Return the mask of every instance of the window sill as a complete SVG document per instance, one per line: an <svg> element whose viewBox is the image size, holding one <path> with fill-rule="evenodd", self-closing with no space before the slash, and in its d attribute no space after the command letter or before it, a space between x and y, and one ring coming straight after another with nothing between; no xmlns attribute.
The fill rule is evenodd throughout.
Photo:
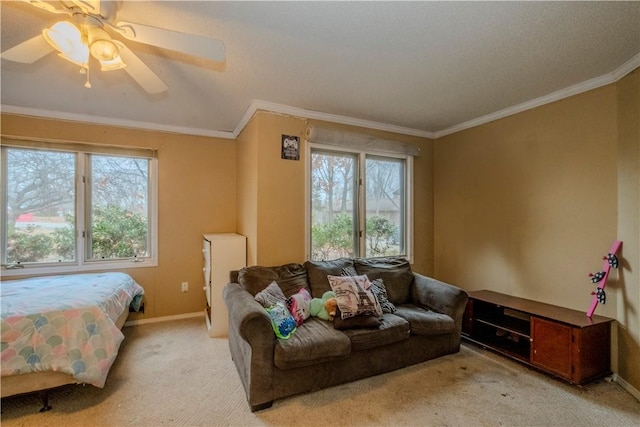
<svg viewBox="0 0 640 427"><path fill-rule="evenodd" d="M72 273L79 273L92 271L96 271L132 269L154 267L158 266L157 259L147 259L135 262L129 260L102 262L89 262L82 265L71 264L38 266L36 265L25 265L24 268L11 268L13 269L2 268L2 278L44 275L52 275Z"/></svg>

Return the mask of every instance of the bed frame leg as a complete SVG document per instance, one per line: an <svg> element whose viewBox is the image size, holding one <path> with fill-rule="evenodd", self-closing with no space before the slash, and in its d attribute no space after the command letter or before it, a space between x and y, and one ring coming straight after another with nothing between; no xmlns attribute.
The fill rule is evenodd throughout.
<svg viewBox="0 0 640 427"><path fill-rule="evenodd" d="M48 391L42 391L39 393L42 401L43 405L39 412L45 412L51 410L52 408L48 403L49 398Z"/></svg>

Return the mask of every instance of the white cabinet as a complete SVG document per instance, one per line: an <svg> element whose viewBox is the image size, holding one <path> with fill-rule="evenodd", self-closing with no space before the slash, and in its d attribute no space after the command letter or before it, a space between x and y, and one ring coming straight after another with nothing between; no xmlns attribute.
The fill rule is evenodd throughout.
<svg viewBox="0 0 640 427"><path fill-rule="evenodd" d="M240 269L246 266L246 237L233 233L214 233L203 235L204 279L204 289L206 297L206 321L210 337L224 337L228 335L228 313L222 297L223 288L229 281L229 275L231 271Z"/></svg>

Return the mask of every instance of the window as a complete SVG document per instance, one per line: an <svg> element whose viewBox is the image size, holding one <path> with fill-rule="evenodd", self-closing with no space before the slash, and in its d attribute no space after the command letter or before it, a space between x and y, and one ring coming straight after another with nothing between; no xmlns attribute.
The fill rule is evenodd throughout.
<svg viewBox="0 0 640 427"><path fill-rule="evenodd" d="M94 270L157 265L156 212L156 156L153 150L108 147L80 144L9 140L2 138L2 257L3 275L10 275L85 270Z"/></svg>
<svg viewBox="0 0 640 427"><path fill-rule="evenodd" d="M409 181L412 157L404 155L384 155L363 151L343 150L315 144L311 146L309 171L310 183L310 259L315 260L327 260L342 257L372 257L400 255L409 257L410 242L409 209L411 199Z"/></svg>

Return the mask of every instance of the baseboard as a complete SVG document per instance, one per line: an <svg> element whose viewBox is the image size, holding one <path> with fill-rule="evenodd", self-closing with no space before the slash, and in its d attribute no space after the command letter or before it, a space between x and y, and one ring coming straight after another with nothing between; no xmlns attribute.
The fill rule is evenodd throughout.
<svg viewBox="0 0 640 427"><path fill-rule="evenodd" d="M124 326L130 326L162 322L179 320L184 319L200 317L205 317L202 311L198 312L181 314L177 315L165 316L161 317L157 317L146 319L127 321Z"/></svg>
<svg viewBox="0 0 640 427"><path fill-rule="evenodd" d="M616 373L614 373L613 378L613 380L617 383L639 401L640 401L640 391L638 390L622 378Z"/></svg>

